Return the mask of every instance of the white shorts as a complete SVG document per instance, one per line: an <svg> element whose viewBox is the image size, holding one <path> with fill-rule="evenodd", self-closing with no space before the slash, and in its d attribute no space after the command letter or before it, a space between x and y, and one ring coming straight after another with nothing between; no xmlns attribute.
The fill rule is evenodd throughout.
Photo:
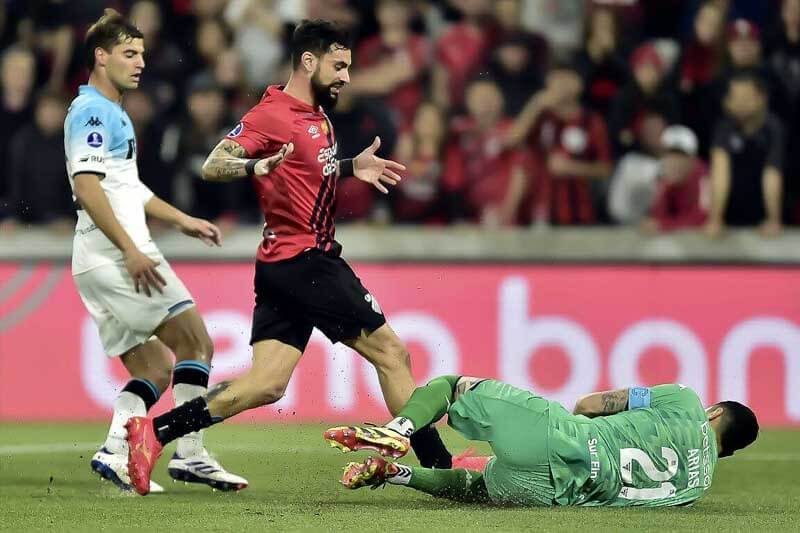
<svg viewBox="0 0 800 533"><path fill-rule="evenodd" d="M88 271L73 276L82 301L98 326L100 337L105 353L110 357L120 356L134 347L147 341L161 323L195 305L192 296L164 258L160 255L151 257L161 263L156 268L166 282L163 294L151 288L150 298L143 292L136 293L133 281L122 262L100 266Z"/></svg>

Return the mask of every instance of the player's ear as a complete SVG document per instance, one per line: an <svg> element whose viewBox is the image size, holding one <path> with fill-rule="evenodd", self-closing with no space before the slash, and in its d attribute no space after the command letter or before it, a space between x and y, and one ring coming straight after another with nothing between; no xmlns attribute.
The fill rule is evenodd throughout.
<svg viewBox="0 0 800 533"><path fill-rule="evenodd" d="M719 406L712 406L707 409L707 414L709 421L714 420L718 418L722 415L724 411L723 407Z"/></svg>
<svg viewBox="0 0 800 533"><path fill-rule="evenodd" d="M106 65L108 53L101 47L99 46L94 49L95 65L105 67Z"/></svg>
<svg viewBox="0 0 800 533"><path fill-rule="evenodd" d="M311 51L305 51L301 56L301 64L309 74L315 72L317 65L318 59Z"/></svg>

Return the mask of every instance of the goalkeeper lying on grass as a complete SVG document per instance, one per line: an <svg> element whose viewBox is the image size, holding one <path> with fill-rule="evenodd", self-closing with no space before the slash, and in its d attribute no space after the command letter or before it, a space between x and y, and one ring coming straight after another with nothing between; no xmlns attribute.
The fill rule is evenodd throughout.
<svg viewBox="0 0 800 533"><path fill-rule="evenodd" d="M391 463L378 456L346 465L342 483L349 489L387 484L404 485L436 496L460 501L510 505L665 506L688 505L704 495L710 486L718 458L729 456L755 441L759 429L755 415L748 407L733 401L720 402L704 409L696 393L685 386L674 384L616 390L588 395L577 402L574 415L557 403L498 381L445 375L416 390L398 416L384 426L329 428L323 436L331 445L346 451L373 450L386 457L400 458L409 450L409 435L448 415L448 424L468 439L489 442L494 453L483 471L462 469L436 470Z"/></svg>

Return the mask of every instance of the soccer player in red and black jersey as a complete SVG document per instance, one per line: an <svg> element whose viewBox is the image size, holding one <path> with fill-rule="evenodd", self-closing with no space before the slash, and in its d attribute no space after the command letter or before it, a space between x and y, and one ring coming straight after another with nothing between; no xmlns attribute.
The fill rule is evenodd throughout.
<svg viewBox="0 0 800 533"><path fill-rule="evenodd" d="M253 364L248 373L234 380L220 383L206 395L153 419L133 418L128 425L128 440L131 445L129 468L136 491L146 495L151 471L163 445L187 433L196 431L249 409L275 402L281 398L315 326L334 342L343 342L375 365L388 410L394 414L406 403L415 387L406 346L386 322L380 307L340 255L341 247L334 239L335 188L338 178L348 175L372 184L382 192L399 181L403 165L374 156L380 144L379 137L355 158L339 160L333 129L324 111L335 106L340 90L348 83L351 52L346 33L327 21L303 21L293 33L291 48L294 71L286 85L269 87L258 104L252 108L211 153L203 166L203 178L217 182L252 177L265 218L264 237L257 254L255 281L256 298L252 328ZM422 465L448 469L453 462L434 427L414 435L412 445Z"/></svg>

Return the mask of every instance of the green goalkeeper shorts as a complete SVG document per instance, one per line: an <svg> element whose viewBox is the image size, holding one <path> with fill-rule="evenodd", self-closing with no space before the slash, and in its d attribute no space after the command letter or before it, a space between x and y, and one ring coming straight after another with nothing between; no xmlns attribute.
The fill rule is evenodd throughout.
<svg viewBox="0 0 800 533"><path fill-rule="evenodd" d="M484 477L489 494L495 503L506 505L553 506L555 493L550 470L548 438L549 419L551 415L550 402L529 392L495 380L485 380L461 396L448 408L449 425L468 439L489 442L496 457L487 466Z"/></svg>

